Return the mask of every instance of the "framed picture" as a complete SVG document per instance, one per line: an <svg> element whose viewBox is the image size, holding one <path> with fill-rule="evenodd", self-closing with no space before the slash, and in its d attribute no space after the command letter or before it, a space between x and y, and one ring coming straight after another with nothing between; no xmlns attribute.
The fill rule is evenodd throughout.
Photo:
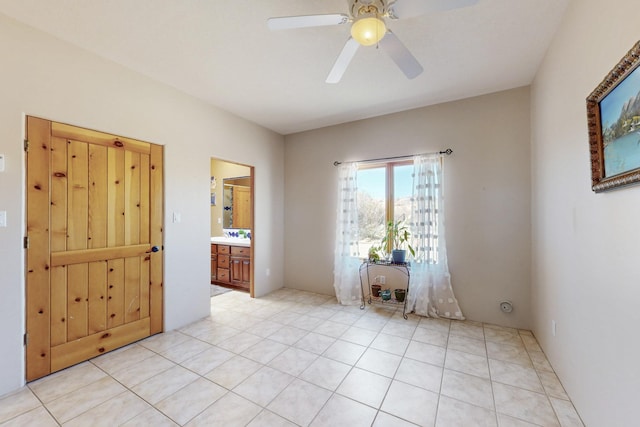
<svg viewBox="0 0 640 427"><path fill-rule="evenodd" d="M592 180L592 189L596 192L606 191L640 182L640 42L637 42L587 98L587 112Z"/></svg>

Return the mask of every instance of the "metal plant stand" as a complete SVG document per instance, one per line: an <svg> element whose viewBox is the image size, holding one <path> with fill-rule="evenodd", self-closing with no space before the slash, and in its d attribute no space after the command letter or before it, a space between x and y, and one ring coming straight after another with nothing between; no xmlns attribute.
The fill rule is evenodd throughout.
<svg viewBox="0 0 640 427"><path fill-rule="evenodd" d="M402 305L403 309L403 318L407 320L406 306L409 292L410 272L410 263L395 263L383 261L376 261L376 262L365 260L359 268L359 273L361 289L361 304L360 309L365 309L365 301L370 304L393 305ZM402 273L402 274L406 276L406 289L404 301L400 302L396 300L394 295L392 294L390 300L385 300L380 296L374 296L371 288L370 271L370 267L378 267L391 268ZM364 290L365 289L363 278L365 275L368 289L368 301L366 301Z"/></svg>

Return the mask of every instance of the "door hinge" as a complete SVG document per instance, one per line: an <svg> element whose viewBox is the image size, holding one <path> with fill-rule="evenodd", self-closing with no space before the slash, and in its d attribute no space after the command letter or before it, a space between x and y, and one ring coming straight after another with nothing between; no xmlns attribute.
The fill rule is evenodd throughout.
<svg viewBox="0 0 640 427"><path fill-rule="evenodd" d="M25 333L23 336L23 340L24 346L27 346L29 342L29 337L28 333Z"/></svg>
<svg viewBox="0 0 640 427"><path fill-rule="evenodd" d="M29 141L30 140L26 139L24 141L24 151L27 152L28 152L29 148Z"/></svg>
<svg viewBox="0 0 640 427"><path fill-rule="evenodd" d="M27 236L24 237L24 241L23 243L24 249L29 249L30 241L29 237Z"/></svg>

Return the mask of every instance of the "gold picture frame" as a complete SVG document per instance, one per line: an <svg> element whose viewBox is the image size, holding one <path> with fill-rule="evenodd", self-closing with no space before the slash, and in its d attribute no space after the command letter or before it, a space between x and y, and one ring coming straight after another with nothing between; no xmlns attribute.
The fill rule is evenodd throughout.
<svg viewBox="0 0 640 427"><path fill-rule="evenodd" d="M640 177L640 40L631 49L618 63L592 93L586 99L592 182L592 190L597 193L639 183Z"/></svg>

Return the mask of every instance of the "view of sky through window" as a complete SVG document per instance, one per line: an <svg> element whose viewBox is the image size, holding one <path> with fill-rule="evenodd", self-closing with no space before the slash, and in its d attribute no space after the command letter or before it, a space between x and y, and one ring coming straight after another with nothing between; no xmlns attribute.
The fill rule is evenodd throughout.
<svg viewBox="0 0 640 427"><path fill-rule="evenodd" d="M381 165L358 170L357 176L358 194L359 232L360 237L359 252L361 256L366 256L370 247L379 244L384 235L386 222L390 219L399 220L410 220L413 164L395 164L392 169L393 177L393 212L388 212L386 208L386 200L388 196L386 192L387 179L392 178L387 176L386 163Z"/></svg>

